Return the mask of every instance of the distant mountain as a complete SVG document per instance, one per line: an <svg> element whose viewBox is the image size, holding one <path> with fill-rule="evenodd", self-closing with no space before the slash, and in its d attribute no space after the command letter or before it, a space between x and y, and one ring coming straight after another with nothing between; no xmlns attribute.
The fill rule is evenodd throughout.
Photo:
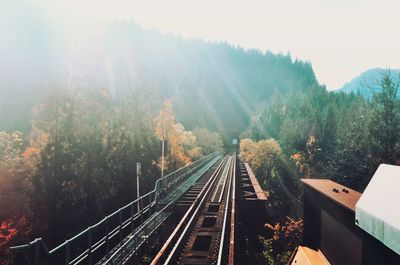
<svg viewBox="0 0 400 265"><path fill-rule="evenodd" d="M362 73L358 76L347 83L341 88L334 91L336 92L355 93L359 93L366 97L370 97L374 91L379 91L380 87L379 83L383 75L386 71L390 71L393 76L400 74L400 69L373 68L366 71Z"/></svg>

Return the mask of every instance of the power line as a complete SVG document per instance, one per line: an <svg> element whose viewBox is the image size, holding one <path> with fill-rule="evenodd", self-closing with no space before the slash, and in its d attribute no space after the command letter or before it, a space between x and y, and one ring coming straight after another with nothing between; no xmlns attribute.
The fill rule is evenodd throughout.
<svg viewBox="0 0 400 265"><path fill-rule="evenodd" d="M280 185L282 188L286 196L293 201L296 206L297 207L302 210L303 208L303 203L295 196L291 193L284 183L279 174L277 174L278 182L279 180Z"/></svg>

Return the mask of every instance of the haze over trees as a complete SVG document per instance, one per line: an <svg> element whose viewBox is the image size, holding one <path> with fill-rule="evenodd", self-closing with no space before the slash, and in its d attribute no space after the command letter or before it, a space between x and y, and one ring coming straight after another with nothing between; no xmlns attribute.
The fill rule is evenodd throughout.
<svg viewBox="0 0 400 265"><path fill-rule="evenodd" d="M302 91L317 83L310 63L295 59L288 55L252 50L247 50L224 43L212 43L199 40L187 40L178 36L164 35L154 31L145 31L132 22L112 22L96 27L88 22L82 25L80 30L87 29L87 34L76 35L63 28L57 28L57 35L53 34L52 29L32 19L31 24L17 28L13 34L4 36L8 51L0 62L0 67L7 70L0 79L0 129L8 131L18 130L24 133L30 132L31 109L47 94L50 87L57 87L74 91L87 90L102 90L114 98L121 98L129 90L141 91L158 106L166 99L173 99L177 120L190 130L200 127L219 132L225 141L229 138L236 137L247 127L250 116L262 102L268 101L276 91ZM60 39L71 40L60 43ZM27 39L23 36L36 36ZM26 15L32 15L33 9ZM19 45L15 45L14 41L19 41ZM39 74L32 75L40 69ZM22 51L26 56L21 56Z"/></svg>

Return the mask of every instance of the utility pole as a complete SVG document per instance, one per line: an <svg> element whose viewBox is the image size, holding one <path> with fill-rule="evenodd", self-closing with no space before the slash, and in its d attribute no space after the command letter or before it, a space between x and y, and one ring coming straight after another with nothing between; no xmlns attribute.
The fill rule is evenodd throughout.
<svg viewBox="0 0 400 265"><path fill-rule="evenodd" d="M162 151L161 168L161 177L164 177L164 167L165 151L165 140L166 136L165 125L165 121L164 114L161 118L162 134Z"/></svg>
<svg viewBox="0 0 400 265"><path fill-rule="evenodd" d="M162 153L161 168L161 177L164 177L164 157L165 149L164 151L165 147L165 141L163 136L162 143Z"/></svg>
<svg viewBox="0 0 400 265"><path fill-rule="evenodd" d="M140 184L139 179L141 175L141 163L136 163L136 178L137 194L137 199L139 199L140 195L140 189L139 191ZM139 213L140 209L140 200L138 200L137 203L137 210Z"/></svg>

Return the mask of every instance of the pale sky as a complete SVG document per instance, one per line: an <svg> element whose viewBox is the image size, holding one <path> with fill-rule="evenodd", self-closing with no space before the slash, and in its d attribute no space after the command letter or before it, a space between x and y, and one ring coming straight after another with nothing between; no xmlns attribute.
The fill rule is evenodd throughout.
<svg viewBox="0 0 400 265"><path fill-rule="evenodd" d="M400 1L390 0L277 0L248 0L244 1L226 0L165 0L161 1L147 0L142 1L132 0L69 0L65 1L49 0L38 0L33 2L48 13L60 18L67 23L73 23L76 17L96 18L100 20L131 19L145 28L155 29L164 32L180 34L185 37L216 41L224 41L247 48L256 48L266 51L291 53L292 57L311 61L319 82L331 89L338 88L365 70L375 67L400 68Z"/></svg>

